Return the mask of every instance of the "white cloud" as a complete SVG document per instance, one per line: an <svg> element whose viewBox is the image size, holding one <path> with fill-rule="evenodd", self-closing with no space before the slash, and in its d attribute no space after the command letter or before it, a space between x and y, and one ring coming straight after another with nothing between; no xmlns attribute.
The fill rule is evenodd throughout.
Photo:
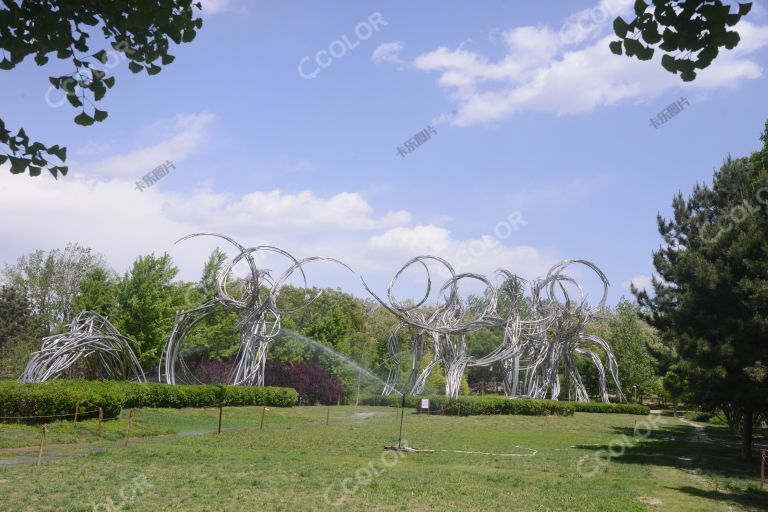
<svg viewBox="0 0 768 512"><path fill-rule="evenodd" d="M159 123L151 130L162 133L165 137L161 141L150 146L110 156L94 162L84 163L73 162L71 172L80 176L98 177L127 177L133 179L137 179L168 160L175 162L182 161L199 148L205 140L205 133L214 119L213 115L206 113L177 115L172 121Z"/></svg>
<svg viewBox="0 0 768 512"><path fill-rule="evenodd" d="M276 190L267 192L255 191L236 197L207 190L202 190L190 196L174 196L164 197L163 209L169 219L190 221L198 225L238 232L249 230L253 232L296 231L312 232L318 229L365 230L385 228L410 222L410 214L405 211L389 212L378 218L374 216L373 208L357 193L342 192L328 198L320 198L310 191L304 191L294 194L286 193Z"/></svg>
<svg viewBox="0 0 768 512"><path fill-rule="evenodd" d="M201 141L210 139L207 130L213 117L206 114L194 114L177 118L172 122L160 122L141 133L150 132L151 146L104 158L95 164L72 164L69 175L57 180L46 174L36 178L10 175L7 165L0 167L0 217L7 220L0 224L0 261L13 262L21 255L37 249L53 249L74 241L102 253L117 272L124 272L139 254L170 252L180 269L181 279L196 279L210 248L173 245L175 241L190 233L215 232L227 234L247 245L274 244L282 247L299 257L318 255L339 258L380 288L397 269L410 258L422 254L434 254L452 261L459 272L491 273L501 267L530 278L544 275L556 258L534 247L506 245L489 235L466 239L455 239L447 229L435 224L452 222L447 218L432 218L431 223L411 227L412 215L404 210L380 211L358 192L344 191L329 195L320 195L312 191L252 190L230 193L215 190L211 184L203 184L190 192L180 192L154 186L141 192L134 187L136 176L165 159L179 160L193 156ZM335 285L333 269L324 269L312 276L333 276L325 285ZM339 283L352 277L342 272ZM526 223L518 218L513 226Z"/></svg>
<svg viewBox="0 0 768 512"><path fill-rule="evenodd" d="M432 225L420 225L413 227L398 227L391 229L380 235L371 236L368 243L370 249L381 255L404 263L408 259L421 255L433 255L441 257L451 262L457 272L472 272L492 275L497 269L507 269L527 279L545 276L550 267L558 260L553 254L533 247L521 245L515 246L505 245L491 235L484 235L478 238L462 240L453 238L447 229Z"/></svg>
<svg viewBox="0 0 768 512"><path fill-rule="evenodd" d="M759 64L748 56L768 45L768 27L742 21L737 28L743 40L735 50L722 52L710 67L700 72L696 81L684 85L680 78L663 69L660 64L661 53L657 51L653 61L645 62L611 54L608 45L614 35L598 36L610 30L610 20L627 10L627 0L602 0L598 7L575 14L558 34L547 27L518 26L502 33L507 53L497 61L460 46L455 49L441 47L418 56L409 62L400 60L399 54L403 44L377 49L381 60L397 59L414 69L437 74L437 84L446 89L456 106L456 113L444 119L459 127L496 122L526 110L561 115L583 114L597 108L628 102L646 102L666 92L681 89L697 93L738 86L742 81L761 77L763 72Z"/></svg>
<svg viewBox="0 0 768 512"><path fill-rule="evenodd" d="M404 46L402 42L398 41L393 41L380 44L374 51L371 58L373 62L379 63L382 62L389 62L399 64L403 62L398 55L402 50Z"/></svg>
<svg viewBox="0 0 768 512"><path fill-rule="evenodd" d="M631 285L634 285L637 289L642 290L653 291L652 280L652 276L642 275L638 275L625 282L624 286L627 290L631 289Z"/></svg>

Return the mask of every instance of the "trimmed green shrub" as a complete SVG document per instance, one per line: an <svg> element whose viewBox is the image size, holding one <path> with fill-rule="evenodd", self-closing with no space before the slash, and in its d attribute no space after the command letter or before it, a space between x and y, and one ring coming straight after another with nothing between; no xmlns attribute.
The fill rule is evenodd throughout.
<svg viewBox="0 0 768 512"><path fill-rule="evenodd" d="M11 381L0 381L0 417L26 417L25 422L52 421L54 416L72 417L79 400L79 418L96 417L99 406L103 409L105 418L118 417L123 408L172 408L230 406L259 406L290 407L296 405L298 398L297 392L289 388L204 385L172 385L153 383L74 381L58 380L44 383L22 384Z"/></svg>
<svg viewBox="0 0 768 512"><path fill-rule="evenodd" d="M450 398L443 396L415 397L406 397L406 407L418 409L421 398L428 398L430 402L430 414L459 415L465 416L472 415L553 415L569 416L574 414L574 408L572 403L547 400L513 399L495 395L487 396L460 396L456 398ZM376 405L397 406L401 404L402 396L381 396L379 397L368 397L362 401L367 405Z"/></svg>
<svg viewBox="0 0 768 512"><path fill-rule="evenodd" d="M364 405L373 406L380 406L399 407L402 403L402 395L390 395L386 396L376 395L377 396L372 396L361 398L360 403ZM418 407L421 397L411 396L406 396L405 406L409 408L414 408Z"/></svg>
<svg viewBox="0 0 768 512"><path fill-rule="evenodd" d="M429 396L430 402L431 414L481 415L486 414L539 415L571 415L575 412L607 413L649 415L649 407L637 404L610 404L587 402L572 402L545 400L513 399L496 395L484 396L461 396L455 399L450 399L444 396ZM366 405L377 406L399 406L402 401L402 396L398 395L365 397L361 402ZM408 408L419 408L421 397L408 396L405 403Z"/></svg>
<svg viewBox="0 0 768 512"><path fill-rule="evenodd" d="M650 408L647 406L639 404L619 404L595 402L575 402L576 412L603 413L641 415L650 415Z"/></svg>

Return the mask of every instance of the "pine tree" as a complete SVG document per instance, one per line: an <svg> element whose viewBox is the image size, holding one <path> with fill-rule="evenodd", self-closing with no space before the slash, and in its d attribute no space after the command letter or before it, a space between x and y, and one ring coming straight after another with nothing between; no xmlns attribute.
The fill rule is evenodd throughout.
<svg viewBox="0 0 768 512"><path fill-rule="evenodd" d="M768 250L768 170L754 164L759 158L760 152L752 157L733 160L729 158L715 175L712 186L697 185L688 199L679 194L673 200L673 218L668 220L658 217L658 228L666 244L652 255L659 278L654 279L654 296L634 290L641 305L647 309L649 319L674 346L680 358L677 371L689 382L694 400L705 406L722 409L732 425L743 424L742 458L749 460L752 455L752 426L756 415L768 408Z"/></svg>

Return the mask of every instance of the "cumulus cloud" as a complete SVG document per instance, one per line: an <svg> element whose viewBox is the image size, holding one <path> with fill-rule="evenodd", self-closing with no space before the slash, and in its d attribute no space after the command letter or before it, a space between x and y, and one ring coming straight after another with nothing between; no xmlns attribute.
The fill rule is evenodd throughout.
<svg viewBox="0 0 768 512"><path fill-rule="evenodd" d="M506 245L496 237L488 234L471 239L458 239L453 237L448 229L432 225L420 225L413 227L400 226L369 238L368 246L383 257L391 257L402 261L420 255L433 255L441 257L452 263L457 272L475 272L490 275L498 269L507 269L527 279L531 279L544 276L557 259L551 252L543 251L535 247L523 245Z"/></svg>
<svg viewBox="0 0 768 512"><path fill-rule="evenodd" d="M679 77L666 72L660 65L661 52L657 52L650 63L611 54L608 44L615 36L605 34L616 15L624 14L629 6L627 0L604 0L594 8L574 14L558 32L546 26L526 26L513 28L502 33L506 54L496 61L466 48L464 44L454 49L442 47L420 55L409 61L403 61L399 55L403 47L401 43L377 48L378 61L406 62L410 68L437 75L437 84L445 90L456 105L456 111L448 120L457 127L497 122L523 111L536 111L559 115L572 115L586 113L597 108L629 102L647 102L663 93L681 88L699 93L738 86L742 81L761 77L764 71L751 55L768 45L768 27L742 21L738 28L742 41L736 49L722 52L710 67L700 72L696 81L683 85Z"/></svg>
<svg viewBox="0 0 768 512"><path fill-rule="evenodd" d="M212 117L205 114L193 114L158 123L150 129L152 142L149 146L100 159L97 163L73 164L69 176L56 180L47 174L36 178L10 175L7 164L0 167L0 217L8 220L0 225L0 261L13 262L19 256L37 249L50 250L74 241L102 253L118 273L125 271L139 254L170 252L181 271L181 279L197 279L209 247L174 246L175 241L191 233L216 232L227 234L247 245L272 244L281 246L300 257L319 255L341 259L362 275L385 282L400 265L418 254L435 254L451 261L459 272L492 272L498 268L508 268L526 277L543 276L555 257L534 247L507 245L496 236L487 235L464 239L453 237L447 227L435 224L450 225L450 219L431 219L430 223L412 226L412 213L402 210L384 210L372 204L359 192L345 191L323 195L310 190L245 190L234 193L215 190L211 184L203 183L190 191L180 192L164 187L151 187L139 192L134 181L138 174L169 157L178 160L194 155L199 142L210 137L208 130ZM510 225L501 231L506 236L526 221L510 216ZM324 284L336 286L336 277Z"/></svg>

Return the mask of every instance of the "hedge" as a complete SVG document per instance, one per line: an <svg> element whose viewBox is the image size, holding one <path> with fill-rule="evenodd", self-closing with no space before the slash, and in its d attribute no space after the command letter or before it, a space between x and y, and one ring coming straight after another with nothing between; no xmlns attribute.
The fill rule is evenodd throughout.
<svg viewBox="0 0 768 512"><path fill-rule="evenodd" d="M575 402L576 412L601 413L623 414L642 415L646 416L650 414L650 408L647 406L639 404L619 404L595 402Z"/></svg>
<svg viewBox="0 0 768 512"><path fill-rule="evenodd" d="M291 388L200 385L172 385L153 383L74 381L56 381L23 385L14 381L0 381L0 418L30 417L24 421L52 421L51 416L72 415L79 400L80 418L96 417L99 406L103 409L105 419L117 417L124 408L172 408L230 406L259 406L290 407L296 405L298 398L297 392Z"/></svg>
<svg viewBox="0 0 768 512"><path fill-rule="evenodd" d="M648 407L637 404L611 404L588 402L575 402L523 399L510 399L506 397L494 395L484 396L464 396L453 399L442 396L429 396L430 404L431 414L448 414L471 415L496 414L529 415L560 415L569 416L576 412L610 413L648 415L650 411ZM365 397L362 401L364 405L398 407L402 402L402 396L397 395ZM419 408L421 397L408 396L404 405L409 408Z"/></svg>

